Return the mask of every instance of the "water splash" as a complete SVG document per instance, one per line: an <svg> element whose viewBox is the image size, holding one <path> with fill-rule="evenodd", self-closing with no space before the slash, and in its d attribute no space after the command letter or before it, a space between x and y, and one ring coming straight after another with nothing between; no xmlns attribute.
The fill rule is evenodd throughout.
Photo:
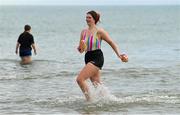
<svg viewBox="0 0 180 115"><path fill-rule="evenodd" d="M96 87L90 86L90 92L89 90L91 100L90 101L89 103L98 104L102 104L100 105L107 104L127 104L140 103L138 104L145 103L143 104L150 103L162 103L175 104L180 103L180 97L177 95L160 94L145 94L124 96L120 95L117 97L111 93L109 89L103 84L99 84L95 86Z"/></svg>
<svg viewBox="0 0 180 115"><path fill-rule="evenodd" d="M93 102L93 103L101 101L103 102L116 101L117 101L117 97L115 97L115 96L111 94L110 90L103 84L98 84L94 85L94 87L90 86L90 90L89 90L91 101L89 102Z"/></svg>

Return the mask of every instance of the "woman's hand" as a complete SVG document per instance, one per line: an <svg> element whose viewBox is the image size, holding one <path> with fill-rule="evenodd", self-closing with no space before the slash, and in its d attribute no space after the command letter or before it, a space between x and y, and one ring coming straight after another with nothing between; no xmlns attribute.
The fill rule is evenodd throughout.
<svg viewBox="0 0 180 115"><path fill-rule="evenodd" d="M82 52L86 51L86 47L87 47L83 40L81 40L79 45L78 48L77 48L80 53L84 53Z"/></svg>
<svg viewBox="0 0 180 115"><path fill-rule="evenodd" d="M37 55L36 49L35 51L34 49L34 54Z"/></svg>
<svg viewBox="0 0 180 115"><path fill-rule="evenodd" d="M77 49L80 53L84 53L83 52L80 47L79 45L77 48Z"/></svg>
<svg viewBox="0 0 180 115"><path fill-rule="evenodd" d="M128 62L128 56L126 54L122 54L118 57L120 58L122 62Z"/></svg>
<svg viewBox="0 0 180 115"><path fill-rule="evenodd" d="M15 50L15 53L18 54L18 50Z"/></svg>

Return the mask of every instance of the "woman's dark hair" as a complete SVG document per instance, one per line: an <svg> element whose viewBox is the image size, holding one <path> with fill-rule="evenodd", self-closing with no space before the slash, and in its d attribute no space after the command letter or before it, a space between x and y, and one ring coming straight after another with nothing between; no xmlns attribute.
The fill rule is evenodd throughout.
<svg viewBox="0 0 180 115"><path fill-rule="evenodd" d="M29 31L31 28L31 26L29 25L25 25L24 28L25 31Z"/></svg>
<svg viewBox="0 0 180 115"><path fill-rule="evenodd" d="M100 14L92 10L92 11L87 12L87 14L90 14L93 18L95 20L95 24L97 24L97 22L98 22L100 18Z"/></svg>

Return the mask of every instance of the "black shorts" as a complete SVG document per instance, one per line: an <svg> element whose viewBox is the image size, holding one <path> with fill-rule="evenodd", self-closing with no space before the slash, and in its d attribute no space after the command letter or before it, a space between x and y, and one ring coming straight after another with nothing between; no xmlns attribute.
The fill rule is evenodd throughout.
<svg viewBox="0 0 180 115"><path fill-rule="evenodd" d="M31 50L20 50L19 55L21 57L27 56L31 56L32 55Z"/></svg>
<svg viewBox="0 0 180 115"><path fill-rule="evenodd" d="M98 50L91 51L87 51L85 55L85 63L88 64L86 63L90 62L94 65L98 67L100 69L102 69L102 67L104 63L104 59L103 52L102 53L101 49L96 49Z"/></svg>

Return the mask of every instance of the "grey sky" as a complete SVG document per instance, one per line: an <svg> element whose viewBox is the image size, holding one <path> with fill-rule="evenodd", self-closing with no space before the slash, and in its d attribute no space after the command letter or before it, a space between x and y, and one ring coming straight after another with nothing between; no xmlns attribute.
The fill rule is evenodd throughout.
<svg viewBox="0 0 180 115"><path fill-rule="evenodd" d="M180 0L0 0L0 5L145 5L143 4L148 5L157 5L162 4L169 5L173 4L174 5L178 5L176 4L180 5Z"/></svg>

